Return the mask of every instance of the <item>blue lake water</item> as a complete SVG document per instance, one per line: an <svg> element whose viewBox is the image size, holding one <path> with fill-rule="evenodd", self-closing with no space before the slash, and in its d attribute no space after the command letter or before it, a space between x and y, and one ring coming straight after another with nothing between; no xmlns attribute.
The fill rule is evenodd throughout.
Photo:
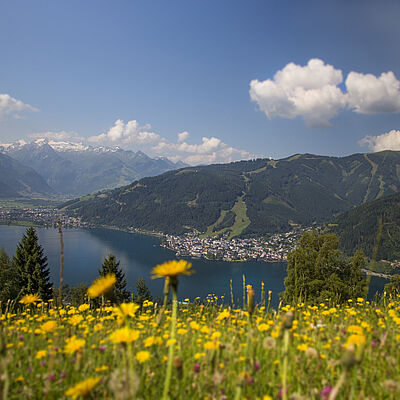
<svg viewBox="0 0 400 400"><path fill-rule="evenodd" d="M129 289L134 290L136 280L141 277L145 279L146 283L153 295L162 297L163 283L162 279L151 280L151 269L159 263L176 258L174 252L159 246L160 242L159 238L105 229L65 229L63 233L64 241L64 283L74 285L83 282L89 285L98 275L97 269L101 266L104 259L109 253L113 253L120 261L120 267L124 271ZM240 305L242 297L242 276L245 275L246 282L254 286L258 301L260 297L261 280L265 283L266 291L272 290L272 304L275 308L279 303L278 294L284 290L284 279L286 275L286 263L267 263L254 261L240 262L211 261L203 259L191 259L195 275L180 278L178 293L180 299L188 298L192 300L198 296L204 298L211 293L222 296L230 302L230 280L232 280L235 303ZM58 285L59 279L60 249L58 229L49 228L36 228L39 242L48 258L52 282ZM26 227L0 225L0 247L4 248L10 257L15 254L17 244L26 230ZM372 277L370 285L369 299L373 297L376 292L381 292L387 280L382 278Z"/></svg>

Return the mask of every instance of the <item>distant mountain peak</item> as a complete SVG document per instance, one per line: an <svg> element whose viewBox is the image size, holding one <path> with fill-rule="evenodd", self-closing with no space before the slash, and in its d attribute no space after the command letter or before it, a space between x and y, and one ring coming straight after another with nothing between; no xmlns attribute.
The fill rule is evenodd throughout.
<svg viewBox="0 0 400 400"><path fill-rule="evenodd" d="M125 150L119 147L93 146L77 141L55 140L47 138L39 138L29 142L22 140L16 141L12 143L0 144L0 152L12 157L27 166L31 167L38 173L44 177L49 186L53 188L60 194L65 194L75 196L129 184L138 179L145 177L158 175L170 170L178 169L182 166L167 159L152 158L140 151Z"/></svg>

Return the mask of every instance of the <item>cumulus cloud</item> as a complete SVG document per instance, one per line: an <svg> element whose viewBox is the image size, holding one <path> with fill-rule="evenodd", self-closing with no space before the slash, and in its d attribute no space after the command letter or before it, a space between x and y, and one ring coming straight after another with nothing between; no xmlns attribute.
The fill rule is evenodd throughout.
<svg viewBox="0 0 400 400"><path fill-rule="evenodd" d="M355 112L362 114L387 113L395 113L400 112L400 81L397 80L393 72L389 72L383 73L378 77L371 74L365 74L354 72L350 72L346 80L346 86L348 93L348 102Z"/></svg>
<svg viewBox="0 0 400 400"><path fill-rule="evenodd" d="M276 73L273 78L262 81L254 80L250 81L250 97L266 115L270 119L275 117L290 118L301 116L308 127L327 127L332 126L330 120L336 116L341 109L349 108L355 112L362 114L389 112L400 112L400 82L391 71L381 74L378 78L373 75L354 72L349 73L345 82L346 92L342 92L339 86L343 81L342 71L330 65L319 59L310 59L305 67L290 63Z"/></svg>
<svg viewBox="0 0 400 400"><path fill-rule="evenodd" d="M275 74L273 79L268 79L264 81L254 80L250 81L250 96L253 101L257 102L260 108L270 119L275 117L292 118L298 116L302 116L308 126L315 127L321 127L331 126L329 122L346 103L345 96L337 86L343 81L342 72L318 59L311 59L305 67L290 63Z"/></svg>
<svg viewBox="0 0 400 400"><path fill-rule="evenodd" d="M382 135L372 136L368 135L361 139L358 143L362 146L367 146L373 151L393 150L400 151L400 130L391 130L390 132L381 134Z"/></svg>
<svg viewBox="0 0 400 400"><path fill-rule="evenodd" d="M254 158L255 156L244 150L235 149L216 137L203 137L200 144L192 144L187 141L190 135L186 130L178 134L176 142L170 141L163 137L157 133L151 131L151 125L147 124L142 126L136 120L132 120L125 123L119 118L107 132L94 136L89 137L86 141L93 145L120 146L120 147L135 150L141 150L152 156L159 156L166 157L176 162L180 160L192 165L228 162L244 159Z"/></svg>
<svg viewBox="0 0 400 400"><path fill-rule="evenodd" d="M254 158L255 156L246 151L233 148L215 137L202 137L202 142L199 144L191 144L179 139L177 143L170 143L163 139L156 145L151 148L153 152L166 156L174 161L180 160L192 165L216 163L222 163L246 159Z"/></svg>
<svg viewBox="0 0 400 400"><path fill-rule="evenodd" d="M122 146L132 144L148 144L156 142L160 140L160 136L154 132L150 132L151 126L149 125L140 126L136 120L127 121L126 125L122 119L117 119L114 124L107 132L94 136L89 137L87 141L95 144L118 145Z"/></svg>
<svg viewBox="0 0 400 400"><path fill-rule="evenodd" d="M25 111L39 111L38 109L28 104L23 103L21 100L16 99L12 97L8 94L0 94L0 119L3 119L6 115L10 115L16 118L22 118L18 113Z"/></svg>
<svg viewBox="0 0 400 400"><path fill-rule="evenodd" d="M189 134L189 132L185 131L178 134L178 142L183 142L188 138Z"/></svg>

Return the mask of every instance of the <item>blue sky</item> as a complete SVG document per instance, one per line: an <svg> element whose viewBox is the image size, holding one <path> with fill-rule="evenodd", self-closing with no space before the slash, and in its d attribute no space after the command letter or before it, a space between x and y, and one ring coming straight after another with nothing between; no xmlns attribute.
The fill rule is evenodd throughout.
<svg viewBox="0 0 400 400"><path fill-rule="evenodd" d="M400 151L400 55L398 39L400 35L400 2L357 0L349 1L238 1L230 0L176 1L92 0L45 1L15 0L0 2L0 141L4 143L23 138L28 139L43 137L81 141L95 145L114 145L184 160L192 164L227 161L255 156L279 158L303 152L337 156L388 148Z"/></svg>

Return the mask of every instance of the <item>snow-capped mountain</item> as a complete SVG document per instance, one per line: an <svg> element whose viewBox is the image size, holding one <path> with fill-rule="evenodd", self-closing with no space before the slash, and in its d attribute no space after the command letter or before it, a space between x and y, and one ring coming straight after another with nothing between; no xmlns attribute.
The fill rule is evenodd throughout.
<svg viewBox="0 0 400 400"><path fill-rule="evenodd" d="M141 151L135 152L122 149L118 147L113 148L105 147L96 147L77 142L57 141L45 139L38 139L29 143L22 140L7 144L0 144L0 152L5 154L32 168L44 177L49 186L62 195L78 196L94 192L99 190L121 186L146 176L154 176L173 169L184 167L184 163L174 163L167 159L152 159Z"/></svg>

